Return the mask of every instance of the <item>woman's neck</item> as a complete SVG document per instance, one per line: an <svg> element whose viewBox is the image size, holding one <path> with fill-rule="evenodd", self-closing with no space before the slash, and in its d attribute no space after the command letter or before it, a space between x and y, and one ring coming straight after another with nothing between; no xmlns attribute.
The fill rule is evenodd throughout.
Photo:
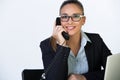
<svg viewBox="0 0 120 80"><path fill-rule="evenodd" d="M70 40L66 42L68 43L67 44L71 49L75 56L77 56L77 54L80 48L81 38L81 33L77 34L73 35L75 36L70 36Z"/></svg>
<svg viewBox="0 0 120 80"><path fill-rule="evenodd" d="M78 43L76 44L80 43L81 39L81 33L78 33L76 34L72 36L71 35L69 41L66 42L69 44L71 44Z"/></svg>

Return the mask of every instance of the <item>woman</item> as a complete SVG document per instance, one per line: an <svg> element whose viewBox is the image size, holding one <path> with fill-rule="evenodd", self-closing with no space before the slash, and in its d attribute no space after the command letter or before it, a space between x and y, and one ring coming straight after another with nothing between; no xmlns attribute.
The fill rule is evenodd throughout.
<svg viewBox="0 0 120 80"><path fill-rule="evenodd" d="M57 26L55 24L53 31L52 37L49 38L45 40L40 43L40 47L42 52L42 56L44 67L46 74L45 73L46 79L47 80L103 80L104 76L104 72L106 63L107 56L112 54L111 53L110 51L107 47L100 36L97 34L83 32L81 29L82 27L85 23L86 18L84 15L84 9L81 3L77 0L68 0L64 1L60 8L60 11L61 25ZM64 31L68 34L70 38L69 40L65 40L62 34L60 34ZM104 69L101 70L101 65Z"/></svg>

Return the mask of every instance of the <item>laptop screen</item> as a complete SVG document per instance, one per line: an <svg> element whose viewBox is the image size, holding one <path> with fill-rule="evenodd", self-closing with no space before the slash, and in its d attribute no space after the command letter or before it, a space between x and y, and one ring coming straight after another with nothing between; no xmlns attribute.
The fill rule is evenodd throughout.
<svg viewBox="0 0 120 80"><path fill-rule="evenodd" d="M115 54L108 56L106 66L105 75L104 80L120 80L120 52L119 54Z"/></svg>

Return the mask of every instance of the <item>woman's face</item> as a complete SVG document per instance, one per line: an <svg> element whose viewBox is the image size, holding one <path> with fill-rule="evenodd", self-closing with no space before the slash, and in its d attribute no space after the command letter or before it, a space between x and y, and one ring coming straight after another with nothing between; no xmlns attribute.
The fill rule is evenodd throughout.
<svg viewBox="0 0 120 80"><path fill-rule="evenodd" d="M74 21L70 18L69 17L68 21L63 22L65 21L61 21L61 25L63 26L66 31L66 33L67 31L69 35L72 36L76 34L80 34L81 28L82 26L85 22L85 17L83 17L78 21ZM63 7L60 12L61 17L63 15L70 16L74 16L82 14L82 11L77 5L73 4L68 4L64 6Z"/></svg>

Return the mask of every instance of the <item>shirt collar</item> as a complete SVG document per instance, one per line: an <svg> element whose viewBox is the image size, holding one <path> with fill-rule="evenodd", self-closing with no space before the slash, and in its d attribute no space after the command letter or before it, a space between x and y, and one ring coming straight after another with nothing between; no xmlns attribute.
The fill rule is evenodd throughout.
<svg viewBox="0 0 120 80"><path fill-rule="evenodd" d="M81 34L82 38L85 38L88 42L92 42L91 41L86 34L82 31L81 30Z"/></svg>
<svg viewBox="0 0 120 80"><path fill-rule="evenodd" d="M81 48L84 48L87 42L91 42L91 41L85 33L86 32L81 31L81 41L80 45L81 43ZM75 57L73 53L71 52L73 51L70 51L70 55L74 57ZM80 48L78 54L76 57L78 58L80 54Z"/></svg>

